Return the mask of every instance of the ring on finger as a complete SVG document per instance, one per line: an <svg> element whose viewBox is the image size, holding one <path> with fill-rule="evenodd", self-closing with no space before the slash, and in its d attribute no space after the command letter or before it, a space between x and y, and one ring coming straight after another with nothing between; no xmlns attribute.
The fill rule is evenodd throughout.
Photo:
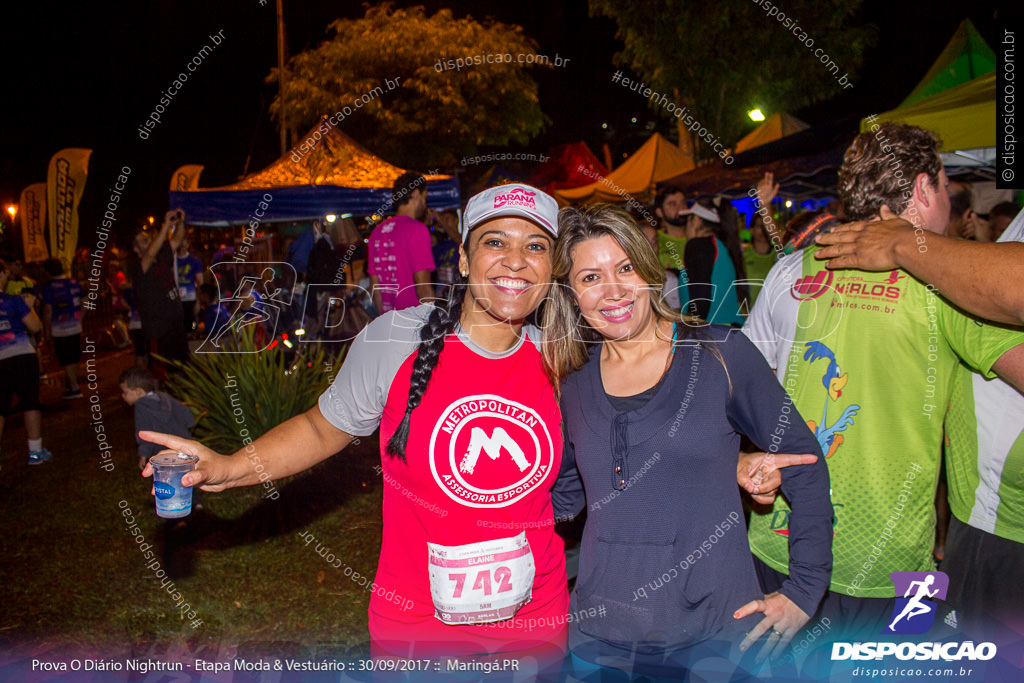
<svg viewBox="0 0 1024 683"><path fill-rule="evenodd" d="M783 632L773 628L771 632L775 635L781 637L783 634Z"/></svg>

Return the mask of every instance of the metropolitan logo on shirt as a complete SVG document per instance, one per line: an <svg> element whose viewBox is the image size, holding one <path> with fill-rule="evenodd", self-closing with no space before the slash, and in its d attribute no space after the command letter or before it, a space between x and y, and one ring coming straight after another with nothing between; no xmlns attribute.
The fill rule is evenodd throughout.
<svg viewBox="0 0 1024 683"><path fill-rule="evenodd" d="M517 402L494 395L479 395L461 398L450 405L443 411L432 433L430 443L430 459L431 471L438 485L455 501L470 507L504 507L522 499L545 480L553 465L554 450L550 433L545 423L534 410Z"/></svg>

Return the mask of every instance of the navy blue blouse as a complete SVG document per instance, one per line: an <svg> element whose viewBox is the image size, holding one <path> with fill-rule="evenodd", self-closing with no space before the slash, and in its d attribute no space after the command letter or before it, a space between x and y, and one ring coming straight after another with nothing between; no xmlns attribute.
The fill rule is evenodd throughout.
<svg viewBox="0 0 1024 683"><path fill-rule="evenodd" d="M570 629L570 648L596 640L602 653L671 651L712 639L736 642L764 617L760 612L737 621L731 614L750 600L762 599L747 538L736 472L741 433L766 452L818 454L816 464L784 468L782 490L792 506L789 541L791 557L790 575L780 591L811 616L829 584L831 567L832 511L827 468L816 440L758 350L737 330L714 324L700 331L703 341L679 340L668 372L647 404L627 412L617 412L604 389L600 371L601 343L594 346L587 364L564 383L561 407L566 437L563 459L575 457L576 471L566 466L553 494L555 518L579 514L586 500L588 515L581 545L578 579L571 600L571 614L598 608L604 617L574 620Z"/></svg>

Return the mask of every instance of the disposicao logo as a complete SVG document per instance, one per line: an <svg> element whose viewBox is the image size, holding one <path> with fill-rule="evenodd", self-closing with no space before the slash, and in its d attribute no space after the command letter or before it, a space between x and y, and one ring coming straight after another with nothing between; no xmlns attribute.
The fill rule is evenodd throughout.
<svg viewBox="0 0 1024 683"><path fill-rule="evenodd" d="M536 193L517 188L507 193L496 195L494 199L494 204L493 208L499 208L507 205L524 207L532 209L536 209L536 205L534 197Z"/></svg>
<svg viewBox="0 0 1024 683"><path fill-rule="evenodd" d="M894 572L890 574L897 597L891 621L881 633L890 634L924 634L933 626L937 605L928 598L945 599L948 588L949 579L945 573L938 571L931 572Z"/></svg>
<svg viewBox="0 0 1024 683"><path fill-rule="evenodd" d="M948 575L939 571L925 572L894 572L890 574L896 592L896 600L889 624L880 632L885 635L915 635L924 634L932 628L938 605L932 599L945 600L949 582ZM879 659L892 655L901 660L933 660L953 661L962 659L975 660L989 660L995 656L997 649L993 643L985 642L976 644L972 641L953 642L833 642L831 660L862 660Z"/></svg>

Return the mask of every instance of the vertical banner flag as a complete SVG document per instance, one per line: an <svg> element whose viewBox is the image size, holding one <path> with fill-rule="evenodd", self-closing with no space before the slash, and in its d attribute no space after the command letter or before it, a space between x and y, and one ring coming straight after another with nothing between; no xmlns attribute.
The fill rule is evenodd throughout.
<svg viewBox="0 0 1024 683"><path fill-rule="evenodd" d="M71 272L70 267L77 247L78 235L78 210L88 173L88 163L92 150L79 148L68 148L60 151L51 158L47 178L47 200L49 223L50 249L52 256L61 260L67 273Z"/></svg>
<svg viewBox="0 0 1024 683"><path fill-rule="evenodd" d="M22 238L24 250L24 259L25 263L42 261L50 257L47 247L45 230L46 216L46 183L35 183L25 188L20 195L19 208L22 224Z"/></svg>
<svg viewBox="0 0 1024 683"><path fill-rule="evenodd" d="M202 165L185 165L177 169L172 176L170 184L170 191L186 191L198 189L199 176L205 167Z"/></svg>

